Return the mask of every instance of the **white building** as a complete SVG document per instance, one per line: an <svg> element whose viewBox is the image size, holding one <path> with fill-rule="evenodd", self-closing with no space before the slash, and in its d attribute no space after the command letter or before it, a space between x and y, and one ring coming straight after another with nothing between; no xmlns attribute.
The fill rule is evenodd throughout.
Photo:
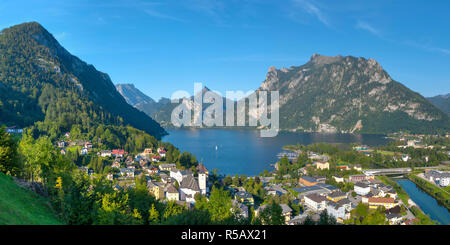
<svg viewBox="0 0 450 245"><path fill-rule="evenodd" d="M326 208L328 214L334 217L337 221L342 222L350 217L351 206L351 202L346 198L342 199L337 202L328 202Z"/></svg>
<svg viewBox="0 0 450 245"><path fill-rule="evenodd" d="M172 168L170 171L170 177L174 178L180 184L184 178L188 176L188 175L192 175L192 172L189 170L179 170L176 168Z"/></svg>
<svg viewBox="0 0 450 245"><path fill-rule="evenodd" d="M201 191L202 196L203 195L206 195L207 191L207 179L208 175L204 172L199 172L198 175L199 187Z"/></svg>
<svg viewBox="0 0 450 245"><path fill-rule="evenodd" d="M354 185L354 190L357 194L362 196L367 195L370 191L370 186L364 183L359 182Z"/></svg>
<svg viewBox="0 0 450 245"><path fill-rule="evenodd" d="M322 211L326 209L326 204L327 200L326 197L319 195L314 193L314 194L307 195L304 197L305 205L312 209L312 210L317 212Z"/></svg>
<svg viewBox="0 0 450 245"><path fill-rule="evenodd" d="M188 175L181 181L180 188L180 199L187 202L195 203L195 201L194 197L196 193L200 193L200 190L199 185L197 181L192 175Z"/></svg>
<svg viewBox="0 0 450 245"><path fill-rule="evenodd" d="M101 151L101 157L111 157L112 156L112 152L109 150L104 150L106 151Z"/></svg>
<svg viewBox="0 0 450 245"><path fill-rule="evenodd" d="M169 184L166 186L165 195L166 199L170 201L178 201L180 200L179 196L179 192L173 184Z"/></svg>
<svg viewBox="0 0 450 245"><path fill-rule="evenodd" d="M81 155L87 155L88 153L88 149L86 148L82 148L81 151Z"/></svg>
<svg viewBox="0 0 450 245"><path fill-rule="evenodd" d="M443 187L445 187L449 185L450 179L450 172L445 172L433 170L430 171L424 174L424 177L431 181L436 183Z"/></svg>

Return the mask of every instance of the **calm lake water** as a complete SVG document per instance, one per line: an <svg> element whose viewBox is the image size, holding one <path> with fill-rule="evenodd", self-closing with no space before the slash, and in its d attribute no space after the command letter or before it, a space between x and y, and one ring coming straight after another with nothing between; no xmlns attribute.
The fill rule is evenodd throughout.
<svg viewBox="0 0 450 245"><path fill-rule="evenodd" d="M434 198L430 196L425 192L420 189L416 184L411 181L407 179L402 179L397 181L407 193L414 202L422 209L424 213L430 216L430 218L439 222L443 225L450 225L450 214L448 210L444 207L438 204L438 203Z"/></svg>
<svg viewBox="0 0 450 245"><path fill-rule="evenodd" d="M390 141L382 135L364 135L342 134L304 133L280 132L276 137L270 138L261 138L259 130L200 129L169 130L169 135L164 137L163 140L171 143L183 151L187 151L192 153L196 156L198 160L203 162L208 169L218 169L220 174L245 174L249 176L257 175L265 169L270 170L274 169L270 165L277 161L277 154L283 151L282 148L285 145L301 143L305 145L318 142L335 143L357 143L372 146L384 144Z"/></svg>

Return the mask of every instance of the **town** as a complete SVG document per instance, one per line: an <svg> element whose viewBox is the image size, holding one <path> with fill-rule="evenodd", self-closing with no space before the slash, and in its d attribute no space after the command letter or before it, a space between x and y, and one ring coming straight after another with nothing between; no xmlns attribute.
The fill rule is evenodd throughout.
<svg viewBox="0 0 450 245"><path fill-rule="evenodd" d="M308 222L319 222L324 214L330 218L330 223L345 224L372 224L362 222L360 216L380 215L384 218L377 224L406 225L431 221L393 180L383 175L390 174L411 174L412 168L367 169L371 165L352 164L330 158L329 154L316 152L306 149L295 149L297 146L286 146L287 151L277 154L280 160L275 164L273 172L265 171L258 176L217 176L221 184L232 196L232 209L237 210L240 217L255 220L273 202L279 203L284 224L289 225L308 224ZM213 183L209 179L210 173L203 163L189 169L166 161L166 151L165 147L147 148L142 152L134 155L128 153L123 149L97 150L91 142L80 140L61 140L56 143L62 155L74 149L79 150L80 157L95 156L111 164L105 173L107 179L113 182L115 191L134 187L136 178L145 178L148 192L162 202L173 201L191 210L201 197L209 197ZM443 161L441 165L436 166L416 167L414 171L422 171L417 176L439 187L448 187L450 179L450 172L436 170L440 168L448 169L448 161ZM386 157L392 162L403 163L410 161L411 157L405 153L376 149L361 145L354 145L350 151L369 159L378 153ZM395 148L402 149L414 148L429 149L434 147L421 144L420 140L401 140L405 145L396 145ZM97 176L90 166L79 166L80 170L93 178ZM423 163L429 162L429 156L424 156ZM285 169L296 170L295 175ZM64 136L70 139L70 132Z"/></svg>

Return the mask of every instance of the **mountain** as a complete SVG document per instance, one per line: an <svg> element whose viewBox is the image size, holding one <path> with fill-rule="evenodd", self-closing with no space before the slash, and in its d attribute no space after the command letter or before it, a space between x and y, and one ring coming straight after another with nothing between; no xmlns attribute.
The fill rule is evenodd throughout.
<svg viewBox="0 0 450 245"><path fill-rule="evenodd" d="M450 120L448 116L422 96L398 82L393 80L377 61L371 58L367 59L348 56L326 56L314 54L309 61L304 65L278 69L274 67L270 67L265 80L256 91L279 91L280 99L280 129L290 131L360 133L385 133L401 131L409 131L419 133L446 132L450 130ZM178 105L169 103L148 114L165 127L171 127L170 119L172 110ZM258 111L249 111L248 106L245 111L235 112L253 116L257 115ZM245 120L248 126L248 115Z"/></svg>
<svg viewBox="0 0 450 245"><path fill-rule="evenodd" d="M437 108L422 96L398 82L394 81L375 59L358 58L350 56L326 56L314 54L308 62L302 66L278 69L270 67L265 80L257 91L279 91L280 97L280 128L293 131L339 132L386 133L404 130L408 130L412 132L434 132L438 130L449 131L450 121L448 116Z"/></svg>
<svg viewBox="0 0 450 245"><path fill-rule="evenodd" d="M54 37L38 23L31 22L18 25L2 30L0 37L0 123L24 127L34 125L40 130L54 135L60 132L70 131L75 125L79 125L81 129L92 135L96 133L96 128L100 125L119 127L125 128L129 125L137 129L142 130L157 138L167 133L159 124L144 113L130 106L117 90L108 75L95 69L93 65L88 64L70 53L58 43Z"/></svg>
<svg viewBox="0 0 450 245"><path fill-rule="evenodd" d="M157 110L150 116L157 121L163 126L167 128L171 128L174 127L171 121L172 111L181 103L185 103L186 107L192 110L192 117L193 121L195 116L196 117L199 115L194 115L194 96L190 96L192 97L186 98L189 100L180 100L180 103L171 103L170 99L162 98L157 104ZM209 92L216 96L219 95L205 86L200 92L195 95L200 96L199 93L201 93L201 96L204 98L205 93ZM203 103L202 108L202 115L205 116L205 110L213 103ZM222 100L223 110L225 113L227 100L224 97ZM225 114L224 112L223 124L225 125ZM145 109L144 109L145 112L150 111Z"/></svg>
<svg viewBox="0 0 450 245"><path fill-rule="evenodd" d="M166 103L170 103L170 100L166 98L162 98L157 102L142 92L133 85L135 84L117 84L116 87L117 91L123 96L128 103L137 109L145 113L149 116L153 118L155 113L159 111Z"/></svg>
<svg viewBox="0 0 450 245"><path fill-rule="evenodd" d="M439 95L432 97L428 97L427 100L428 100L434 105L440 109L448 115L450 115L450 93L443 95Z"/></svg>
<svg viewBox="0 0 450 245"><path fill-rule="evenodd" d="M117 91L124 97L128 104L135 106L139 104L152 103L156 103L155 101L146 95L136 88L135 88L134 84L117 84L116 87Z"/></svg>

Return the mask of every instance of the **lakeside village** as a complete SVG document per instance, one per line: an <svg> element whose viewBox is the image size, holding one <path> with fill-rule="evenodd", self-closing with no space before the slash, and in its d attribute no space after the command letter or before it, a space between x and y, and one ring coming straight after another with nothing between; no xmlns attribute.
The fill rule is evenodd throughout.
<svg viewBox="0 0 450 245"><path fill-rule="evenodd" d="M352 164L331 158L328 153L316 145L322 145L334 148L328 144L320 143L315 145L319 152L312 151L309 146L293 146L285 147L288 152L279 153L279 160L274 166L274 171L270 172L266 170L258 176L248 177L244 175L228 176L219 176L222 186L232 194L233 209L238 210L240 216L249 219L257 217L273 201L279 204L284 221L287 225L318 223L325 211L331 223L350 224L389 224L393 225L428 224L432 222L395 182L385 176L376 176L366 169L371 165ZM156 199L164 202L172 201L191 209L200 195L207 197L213 184L209 181L209 170L201 163L194 169L177 169L176 164L165 162L166 151L163 146L156 149L148 148L136 155L129 154L122 149L116 149L96 151L92 143L83 140L63 141L56 142L62 155L71 149L79 149L81 156L94 155L111 160L111 170L107 175L107 179L113 182L115 190L134 187L134 178L145 176L148 190ZM412 157L404 153L370 148L366 146L352 146L351 154L367 159L383 156L383 162L397 163L400 167L414 161L417 156ZM432 161L431 156L419 156L426 167L418 168L414 171L424 171L417 176L440 188L448 188L450 180L450 172L432 169L437 167L427 163ZM446 155L447 160L450 152L446 143L438 150L432 145L425 145L420 139L410 140L403 138L397 138L402 144L393 146L399 149L424 149ZM84 166L78 168L91 177L95 177L93 169ZM449 161L443 161L439 164L448 164ZM367 219L364 223L362 215ZM448 166L442 167L448 171Z"/></svg>

